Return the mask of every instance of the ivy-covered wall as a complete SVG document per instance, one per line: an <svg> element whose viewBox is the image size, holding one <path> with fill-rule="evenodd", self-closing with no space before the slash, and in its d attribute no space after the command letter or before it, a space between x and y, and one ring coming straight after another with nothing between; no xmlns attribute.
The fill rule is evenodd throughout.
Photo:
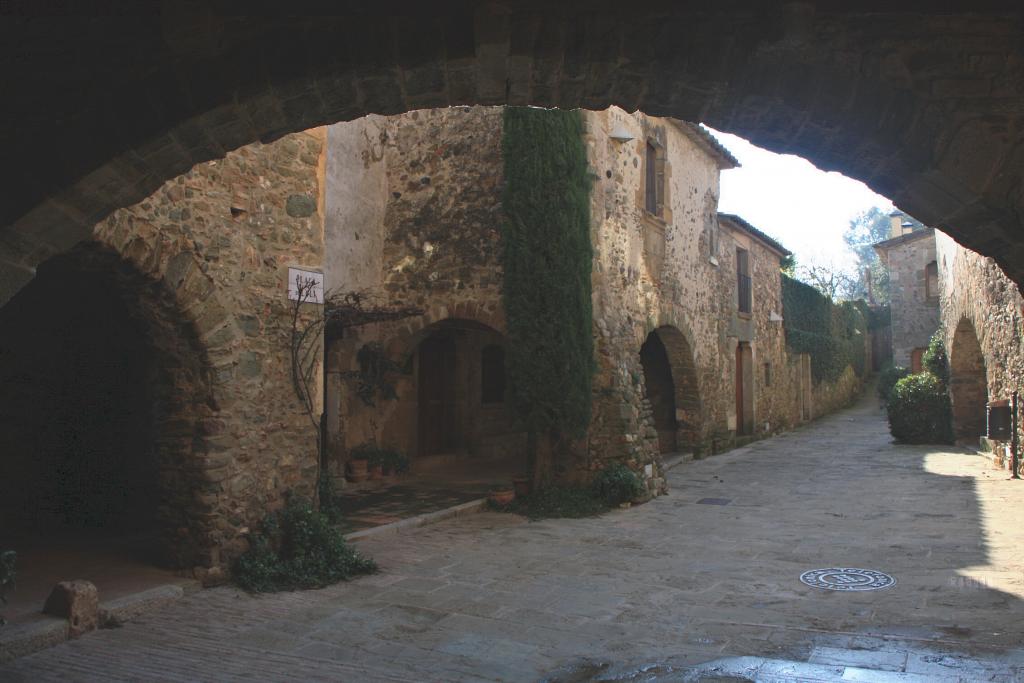
<svg viewBox="0 0 1024 683"><path fill-rule="evenodd" d="M591 418L591 380L594 369L591 296L590 187L580 112L518 107L504 109L502 148L505 174L502 264L504 268L503 299L507 318L508 342L507 366L513 409L534 440L551 438L555 462L565 456L563 441L584 437Z"/></svg>
<svg viewBox="0 0 1024 683"><path fill-rule="evenodd" d="M837 381L848 367L852 368L855 375L862 376L865 372L868 326L864 316L853 302L834 303L811 286L783 274L782 284L784 316L787 344L793 352L810 354L812 374L816 383Z"/></svg>

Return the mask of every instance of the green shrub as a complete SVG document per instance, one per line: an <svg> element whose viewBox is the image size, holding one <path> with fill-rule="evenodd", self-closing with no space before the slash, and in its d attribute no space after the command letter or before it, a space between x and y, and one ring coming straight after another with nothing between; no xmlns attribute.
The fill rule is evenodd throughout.
<svg viewBox="0 0 1024 683"><path fill-rule="evenodd" d="M291 499L283 509L266 517L259 532L252 536L250 549L234 563L233 578L238 585L249 592L270 592L323 587L357 575L376 572L376 564L348 545L342 535L332 524L327 515L317 511L305 500Z"/></svg>
<svg viewBox="0 0 1024 683"><path fill-rule="evenodd" d="M521 514L533 520L552 518L579 518L596 516L608 510L608 505L589 488L549 486L522 497L518 497L506 506L491 506L499 511Z"/></svg>
<svg viewBox="0 0 1024 683"><path fill-rule="evenodd" d="M630 501L640 496L644 493L643 483L638 475L623 463L613 463L602 470L595 478L592 485L593 493L608 506L613 506Z"/></svg>
<svg viewBox="0 0 1024 683"><path fill-rule="evenodd" d="M882 369L879 375L877 386L877 394L883 403L888 404L893 389L899 380L910 375L910 370L901 366L888 365Z"/></svg>
<svg viewBox="0 0 1024 683"><path fill-rule="evenodd" d="M935 376L944 386L948 386L949 378L949 370L948 361L941 331L937 331L931 338L928 346L922 357L922 363L925 370Z"/></svg>
<svg viewBox="0 0 1024 683"><path fill-rule="evenodd" d="M953 438L950 400L944 384L936 377L930 373L918 373L899 379L892 391L888 405L888 416L891 433L896 440L903 443L952 443Z"/></svg>
<svg viewBox="0 0 1024 683"><path fill-rule="evenodd" d="M16 575L16 564L17 554L14 550L0 551L0 603L7 604L6 592L14 586ZM0 616L0 626L7 622Z"/></svg>
<svg viewBox="0 0 1024 683"><path fill-rule="evenodd" d="M367 442L351 449L350 453L351 459L366 459L370 467L379 465L388 470L400 473L409 469L409 458L394 448L377 445L371 442Z"/></svg>

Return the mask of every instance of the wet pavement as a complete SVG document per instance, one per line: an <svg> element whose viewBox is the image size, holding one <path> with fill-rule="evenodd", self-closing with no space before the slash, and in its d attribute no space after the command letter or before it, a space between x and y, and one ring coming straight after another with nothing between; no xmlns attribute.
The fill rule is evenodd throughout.
<svg viewBox="0 0 1024 683"><path fill-rule="evenodd" d="M646 504L593 519L530 522L512 515L482 513L418 529L412 534L365 539L358 546L380 562L382 573L322 590L251 597L229 586L190 594L174 605L115 630L103 631L0 666L2 680L440 680L665 681L710 680L1015 681L1024 675L1024 482L1011 481L985 459L960 449L892 445L879 410L868 399L857 406L790 433L711 458L682 464L670 471L671 494ZM823 568L861 568L887 573L896 583L877 591L835 591L801 583L802 573Z"/></svg>

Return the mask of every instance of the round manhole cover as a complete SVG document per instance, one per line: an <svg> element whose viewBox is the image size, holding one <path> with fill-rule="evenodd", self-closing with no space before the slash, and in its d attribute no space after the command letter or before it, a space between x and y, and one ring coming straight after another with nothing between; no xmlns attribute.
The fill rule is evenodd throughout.
<svg viewBox="0 0 1024 683"><path fill-rule="evenodd" d="M891 575L875 570L855 568L825 568L804 572L800 577L801 582L809 586L823 589L841 591L865 591L883 589L895 585L896 581Z"/></svg>

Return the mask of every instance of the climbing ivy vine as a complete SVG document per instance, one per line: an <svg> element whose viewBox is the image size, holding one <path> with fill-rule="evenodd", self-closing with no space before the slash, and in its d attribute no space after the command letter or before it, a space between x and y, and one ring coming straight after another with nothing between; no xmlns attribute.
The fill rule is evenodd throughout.
<svg viewBox="0 0 1024 683"><path fill-rule="evenodd" d="M592 249L590 239L590 182L583 136L583 119L579 112L509 106L504 112L503 147L505 177L502 263L504 270L503 298L507 319L509 351L506 361L513 407L533 439L544 437L556 440L583 436L590 421L593 353L591 287Z"/></svg>
<svg viewBox="0 0 1024 683"><path fill-rule="evenodd" d="M851 302L834 303L813 287L783 274L782 283L785 328L787 344L793 352L810 354L812 375L816 381L833 381L839 378L847 366L851 366L857 375L863 375L865 368L865 336L867 324L861 311Z"/></svg>

